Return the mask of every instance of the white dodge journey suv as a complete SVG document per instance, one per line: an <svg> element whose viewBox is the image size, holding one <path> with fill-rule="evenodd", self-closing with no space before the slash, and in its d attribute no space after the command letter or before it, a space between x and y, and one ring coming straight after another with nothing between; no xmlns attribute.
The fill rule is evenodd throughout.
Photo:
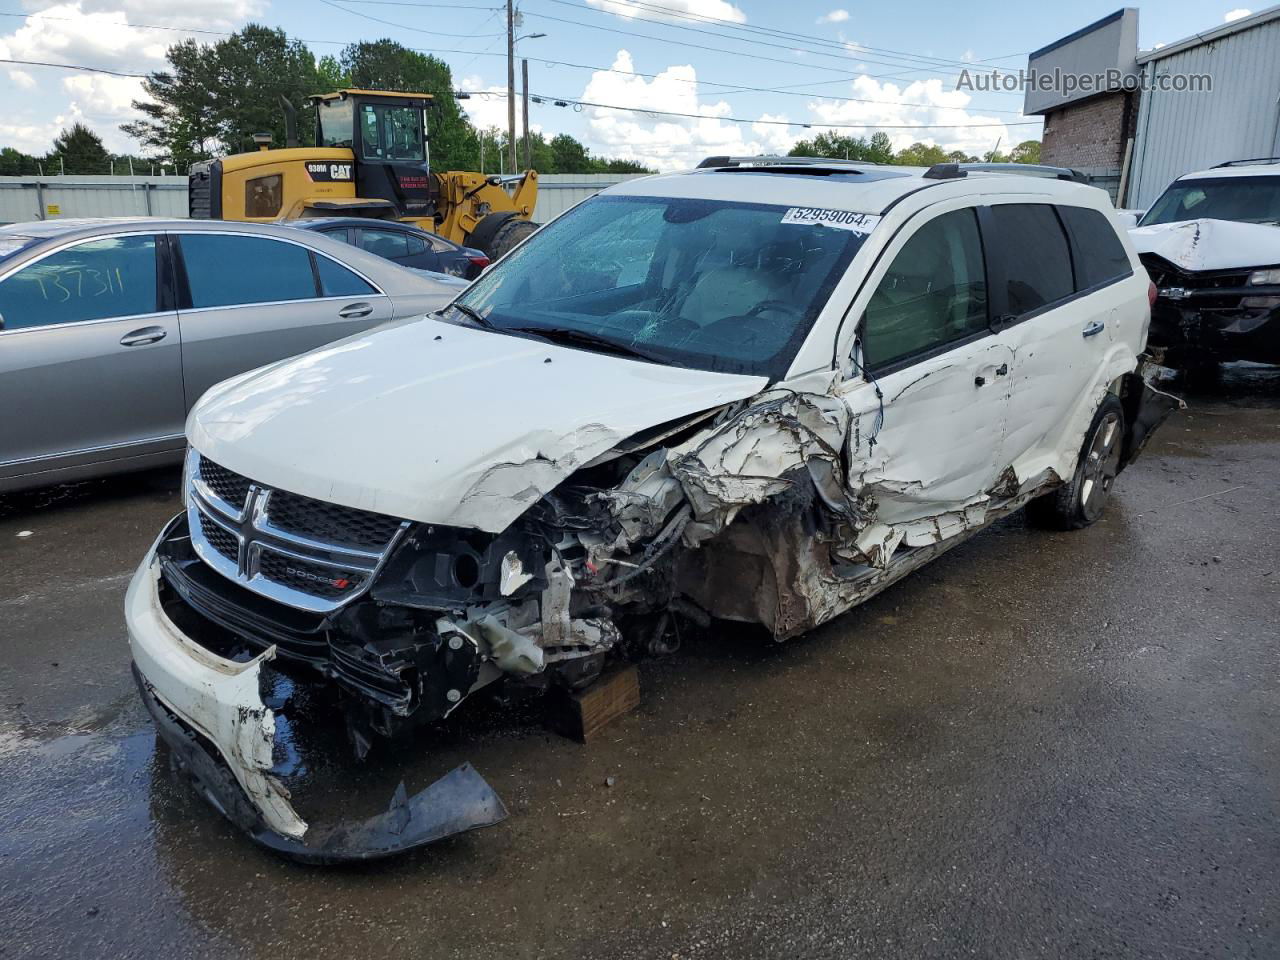
<svg viewBox="0 0 1280 960"><path fill-rule="evenodd" d="M189 416L184 511L163 529L128 590L126 610L138 686L165 740L207 797L261 843L308 861L378 856L502 819L503 803L468 764L370 820L308 823L291 804L278 722L298 689L327 689L358 752L446 715L487 684L581 688L612 660L666 651L673 622L753 621L784 640L838 615L1015 509L1058 528L1084 527L1099 518L1116 477L1177 402L1142 377L1151 286L1104 193L1041 168L1020 176L941 165L926 171L794 158L713 158L694 171L629 181L580 204L519 246L438 314L392 325L229 380L209 390Z"/></svg>

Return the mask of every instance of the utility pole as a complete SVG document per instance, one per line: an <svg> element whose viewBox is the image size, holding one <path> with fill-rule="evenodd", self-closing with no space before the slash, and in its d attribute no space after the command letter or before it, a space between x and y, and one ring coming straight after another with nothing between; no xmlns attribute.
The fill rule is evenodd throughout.
<svg viewBox="0 0 1280 960"><path fill-rule="evenodd" d="M517 167L515 104L515 69L514 58L515 36L515 21L514 0L507 0L507 56L508 78L507 100L508 110L508 143L509 165L513 170Z"/></svg>
<svg viewBox="0 0 1280 960"><path fill-rule="evenodd" d="M531 152L531 146L529 130L529 88L527 59L521 58L522 82L522 106L523 126L524 170L532 169Z"/></svg>

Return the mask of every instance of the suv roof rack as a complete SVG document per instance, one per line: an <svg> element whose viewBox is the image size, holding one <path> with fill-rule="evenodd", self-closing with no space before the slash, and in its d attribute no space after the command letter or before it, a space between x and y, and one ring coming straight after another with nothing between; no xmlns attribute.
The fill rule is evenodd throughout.
<svg viewBox="0 0 1280 960"><path fill-rule="evenodd" d="M1214 165L1213 169L1252 165L1273 164L1280 163L1280 157L1258 157L1256 158L1239 159L1224 162Z"/></svg>
<svg viewBox="0 0 1280 960"><path fill-rule="evenodd" d="M966 177L969 172L1002 173L1058 179L1088 184L1084 174L1071 168L1044 165L1007 162L983 163L960 163L948 162L933 165L922 175L929 179L953 179Z"/></svg>
<svg viewBox="0 0 1280 960"><path fill-rule="evenodd" d="M852 168L868 166L882 166L873 162L832 158L772 155L740 156L717 155L706 157L697 165L697 169L714 168L732 168L813 166L836 168Z"/></svg>

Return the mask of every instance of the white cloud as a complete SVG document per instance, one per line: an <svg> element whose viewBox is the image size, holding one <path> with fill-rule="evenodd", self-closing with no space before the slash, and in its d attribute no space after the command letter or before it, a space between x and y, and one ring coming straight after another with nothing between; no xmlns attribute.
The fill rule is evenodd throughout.
<svg viewBox="0 0 1280 960"><path fill-rule="evenodd" d="M1252 11L1244 8L1236 8L1227 12L1224 17L1224 22L1229 23L1251 16Z"/></svg>
<svg viewBox="0 0 1280 960"><path fill-rule="evenodd" d="M850 18L850 13L846 10L841 8L835 9L817 18L816 22L820 24L847 22Z"/></svg>
<svg viewBox="0 0 1280 960"><path fill-rule="evenodd" d="M156 32L137 30L131 27L124 11L86 11L80 1L50 7L27 19L11 34L0 37L0 55L15 59L73 63L132 72L141 72L164 64L165 49L178 38L171 32L159 37Z"/></svg>
<svg viewBox="0 0 1280 960"><path fill-rule="evenodd" d="M744 23L748 19L743 11L726 0L664 0L660 5L681 14L691 14L699 17L725 20L735 23ZM590 6L626 19L665 19L688 24L688 17L669 17L654 11L656 5L643 0L585 0Z"/></svg>
<svg viewBox="0 0 1280 960"><path fill-rule="evenodd" d="M854 129L840 129L839 133L856 136L869 136L879 127L895 127L903 124L984 125L972 130L941 128L885 129L896 150L915 142L935 144L948 151L961 150L971 154L980 154L992 149L997 139L1006 146L1033 135L1013 132L998 118L971 112L966 108L972 97L962 91L944 89L942 81L936 78L914 82L902 88L892 83L882 83L864 74L852 82L850 96L862 99L888 102L866 103L818 99L807 104L817 119L812 121L815 132L828 124L853 125Z"/></svg>
<svg viewBox="0 0 1280 960"><path fill-rule="evenodd" d="M581 97L585 101L638 109L626 111L586 107L587 129L584 140L596 156L630 159L666 170L691 167L710 154L748 155L786 152L797 138L794 128L761 121L788 121L786 116L763 114L750 126L718 119L734 112L727 102L701 103L697 99L696 70L690 65L671 65L651 79L635 75L631 53L621 49L611 67L616 73L597 72L592 75ZM643 113L646 107L694 115L686 118Z"/></svg>
<svg viewBox="0 0 1280 960"><path fill-rule="evenodd" d="M27 0L28 16L9 34L0 34L0 58L83 65L131 73L144 73L165 67L167 48L191 35L179 30L147 30L135 25L183 26L194 23L190 6L161 0ZM8 73L15 88L31 91L7 109L0 130L0 143L40 154L48 150L56 133L76 122L86 123L114 151L137 151L138 145L119 131L119 123L136 117L131 101L144 98L140 80L89 73L69 75L66 71L42 68ZM230 30L265 10L265 0L204 0L196 20L205 29Z"/></svg>

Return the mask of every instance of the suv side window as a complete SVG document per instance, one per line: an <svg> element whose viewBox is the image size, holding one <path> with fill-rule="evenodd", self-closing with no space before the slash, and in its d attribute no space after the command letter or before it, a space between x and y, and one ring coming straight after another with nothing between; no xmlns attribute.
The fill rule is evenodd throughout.
<svg viewBox="0 0 1280 960"><path fill-rule="evenodd" d="M154 236L123 236L91 240L57 252L20 269L0 283L0 312L6 330L148 314L157 312L157 284L156 241Z"/></svg>
<svg viewBox="0 0 1280 960"><path fill-rule="evenodd" d="M996 204L989 207L994 236L1001 246L1006 272L1005 280L1009 315L1019 317L1070 296L1075 292L1071 257L1066 236L1053 207L1048 204Z"/></svg>
<svg viewBox="0 0 1280 960"><path fill-rule="evenodd" d="M316 297L317 291L309 250L305 247L264 237L207 233L191 233L178 236L191 296L192 309L307 299Z"/></svg>
<svg viewBox="0 0 1280 960"><path fill-rule="evenodd" d="M1101 212L1095 209L1059 205L1057 210L1067 230L1071 243L1072 258L1075 265L1075 288L1077 292L1132 275L1133 270L1128 256L1112 222Z"/></svg>
<svg viewBox="0 0 1280 960"><path fill-rule="evenodd" d="M985 269L975 210L963 209L943 214L924 224L900 250L869 301L864 314L863 353L865 366L875 368L941 347L987 329L989 324Z"/></svg>

